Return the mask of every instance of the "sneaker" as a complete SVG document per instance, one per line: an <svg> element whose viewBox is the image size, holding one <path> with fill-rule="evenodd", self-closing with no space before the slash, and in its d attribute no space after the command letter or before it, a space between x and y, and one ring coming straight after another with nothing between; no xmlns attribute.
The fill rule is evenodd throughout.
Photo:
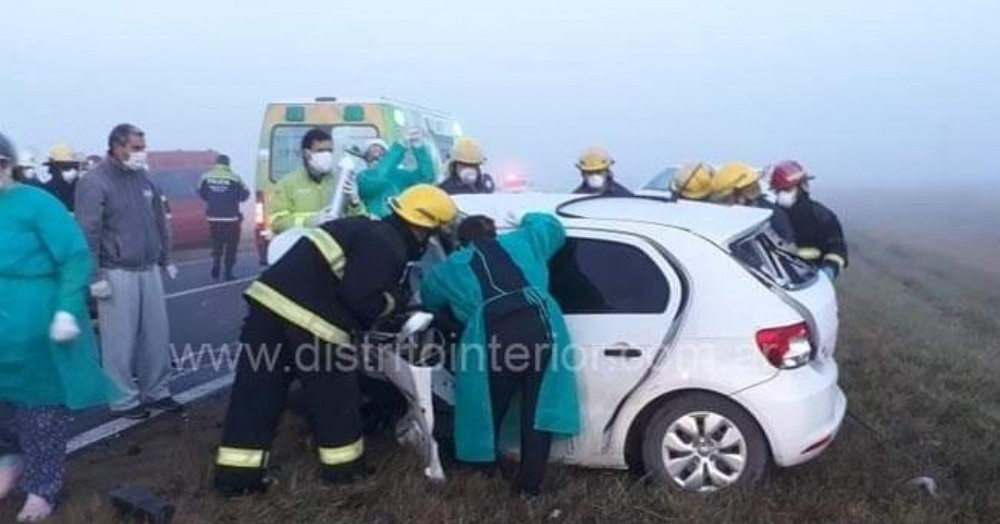
<svg viewBox="0 0 1000 524"><path fill-rule="evenodd" d="M217 280L218 280L220 275L220 269L218 265L213 265L211 269L211 278Z"/></svg>
<svg viewBox="0 0 1000 524"><path fill-rule="evenodd" d="M17 517L17 523L28 523L41 522L47 519L52 513L54 508L50 503L43 498L34 494L29 494L23 507Z"/></svg>
<svg viewBox="0 0 1000 524"><path fill-rule="evenodd" d="M148 418L151 412L140 406L129 409L120 411L113 411L112 413L118 417L130 420L142 420Z"/></svg>
<svg viewBox="0 0 1000 524"><path fill-rule="evenodd" d="M151 403L146 406L150 409L170 413L183 411L183 406L172 398L174 397L167 397Z"/></svg>

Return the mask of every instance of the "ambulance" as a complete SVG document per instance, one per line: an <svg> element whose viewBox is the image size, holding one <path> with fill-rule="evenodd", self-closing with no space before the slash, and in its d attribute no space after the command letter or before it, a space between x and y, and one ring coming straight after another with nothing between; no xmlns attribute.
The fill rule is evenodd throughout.
<svg viewBox="0 0 1000 524"><path fill-rule="evenodd" d="M456 118L446 113L410 104L383 98L373 99L342 99L334 97L318 97L314 99L268 103L265 111L259 145L256 172L255 236L261 262L264 263L268 243L272 237L266 213L268 201L275 185L282 177L300 168L302 163L301 140L311 128L322 128L332 135L337 159L350 155L358 156L364 150L369 140L379 138L390 144L400 139L407 128L416 127L423 130L440 179L455 139L463 135L462 127ZM404 163L416 161L409 154Z"/></svg>

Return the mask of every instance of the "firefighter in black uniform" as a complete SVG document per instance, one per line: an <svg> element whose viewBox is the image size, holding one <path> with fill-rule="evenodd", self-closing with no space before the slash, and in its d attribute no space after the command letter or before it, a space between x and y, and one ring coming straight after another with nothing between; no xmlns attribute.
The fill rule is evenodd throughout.
<svg viewBox="0 0 1000 524"><path fill-rule="evenodd" d="M240 240L242 217L239 205L250 197L250 193L240 177L231 169L229 156L218 154L215 167L201 176L198 187L199 195L207 204L206 217L209 225L212 242L212 257L211 278L220 279L220 263L224 262L224 277L226 281L234 280L233 270Z"/></svg>
<svg viewBox="0 0 1000 524"><path fill-rule="evenodd" d="M358 216L329 222L311 230L245 292L250 310L241 335L241 352L220 446L216 458L215 488L224 494L235 495L266 490L265 476L271 442L284 407L289 384L296 378L301 382L306 397L307 417L321 463L323 480L330 482L348 482L362 473L363 439L359 412L360 396L357 374L360 360L350 347L353 333L366 329L377 319L405 306L410 298L399 282L409 261L419 260L430 237L454 219L458 211L450 197L435 186L417 185L389 202L393 214L379 222Z"/></svg>
<svg viewBox="0 0 1000 524"><path fill-rule="evenodd" d="M835 213L825 206L811 198L808 183L811 177L797 161L784 161L774 166L771 175L770 184L775 193L777 205L787 210L793 228L799 256L810 262L829 276L834 281L848 265L848 250L840 222Z"/></svg>

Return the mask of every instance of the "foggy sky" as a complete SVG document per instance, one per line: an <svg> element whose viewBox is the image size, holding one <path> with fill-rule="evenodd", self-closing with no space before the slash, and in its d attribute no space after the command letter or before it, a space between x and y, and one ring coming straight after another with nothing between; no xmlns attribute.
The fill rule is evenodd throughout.
<svg viewBox="0 0 1000 524"><path fill-rule="evenodd" d="M4 82L0 83L0 131L43 154L54 141L65 140L89 153L103 151L110 126L125 120L146 129L150 149L217 149L233 155L235 167L251 178L264 105L269 100L328 95L347 97L389 96L452 112L485 145L493 172L521 168L542 188L571 188L579 182L572 166L580 150L594 143L613 150L619 179L635 186L668 165L699 158L717 162L738 158L759 165L788 157L799 158L820 178L816 184L847 185L875 177L917 183L968 176L996 176L996 145L1000 136L1000 33L994 28L1000 7L995 1L861 0L826 1L744 0L573 1L565 6L537 0L478 2L210 1L55 0L46 2L5 2L0 17L5 23L0 38Z"/></svg>

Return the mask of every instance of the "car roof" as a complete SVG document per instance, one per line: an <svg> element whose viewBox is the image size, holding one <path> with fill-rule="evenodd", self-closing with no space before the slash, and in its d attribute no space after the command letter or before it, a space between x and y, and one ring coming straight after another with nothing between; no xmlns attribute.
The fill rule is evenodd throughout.
<svg viewBox="0 0 1000 524"><path fill-rule="evenodd" d="M569 225L573 219L603 220L654 224L691 231L719 245L724 246L755 229L770 218L771 210L742 206L730 206L651 197L590 197L579 195L536 193L468 195L456 195L455 200L462 213L487 215L497 221L503 221L510 213L534 211L557 213Z"/></svg>

